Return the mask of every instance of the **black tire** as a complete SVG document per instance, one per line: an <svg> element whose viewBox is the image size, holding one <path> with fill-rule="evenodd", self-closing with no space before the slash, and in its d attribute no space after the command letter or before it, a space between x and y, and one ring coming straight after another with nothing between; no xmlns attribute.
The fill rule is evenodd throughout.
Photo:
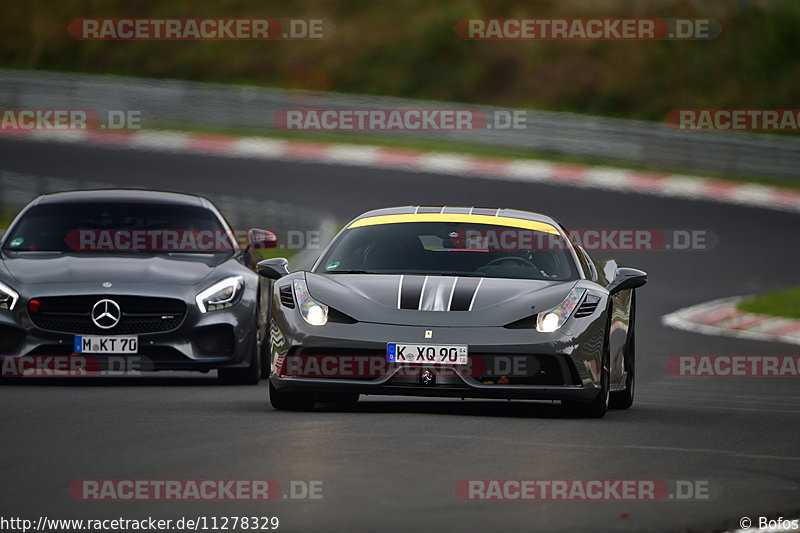
<svg viewBox="0 0 800 533"><path fill-rule="evenodd" d="M601 389L596 396L591 402L568 401L563 401L562 404L565 408L569 416L576 418L602 418L607 412L609 405L609 391L610 389L608 367L604 364L601 377Z"/></svg>
<svg viewBox="0 0 800 533"><path fill-rule="evenodd" d="M316 399L314 395L310 393L296 392L286 392L278 391L269 380L269 399L273 408L277 410L300 411L309 411L313 409Z"/></svg>
<svg viewBox="0 0 800 533"><path fill-rule="evenodd" d="M261 366L259 357L252 357L249 366L244 368L222 368L218 369L218 377L220 382L227 385L255 385L259 383L261 378Z"/></svg>
<svg viewBox="0 0 800 533"><path fill-rule="evenodd" d="M257 329L257 333L259 340L259 354L261 358L260 365L261 368L260 377L264 379L268 378L271 372L271 341L269 331L269 316L266 317L266 322L263 329ZM257 312L256 328L259 328L259 325L261 313L259 304Z"/></svg>
<svg viewBox="0 0 800 533"><path fill-rule="evenodd" d="M266 380L269 376L271 371L271 346L269 341L265 339L265 341L261 343L261 346L259 350L260 360L260 377Z"/></svg>
<svg viewBox="0 0 800 533"><path fill-rule="evenodd" d="M569 416L577 418L602 418L608 410L610 398L610 360L609 345L610 323L611 310L609 307L609 321L607 326L601 365L601 388L594 399L590 402L583 402L571 400L562 401L562 405Z"/></svg>
<svg viewBox="0 0 800 533"><path fill-rule="evenodd" d="M625 349L625 367L628 373L626 380L626 386L625 390L611 393L610 398L609 407L615 409L627 409L633 406L635 389L635 292L632 296L631 310L629 322L628 336Z"/></svg>
<svg viewBox="0 0 800 533"><path fill-rule="evenodd" d="M262 348L262 344L258 338L258 333L253 341L256 346L251 350L250 359L248 366L243 368L218 368L218 377L220 382L227 385L255 385L259 383L262 376L262 363L263 359Z"/></svg>

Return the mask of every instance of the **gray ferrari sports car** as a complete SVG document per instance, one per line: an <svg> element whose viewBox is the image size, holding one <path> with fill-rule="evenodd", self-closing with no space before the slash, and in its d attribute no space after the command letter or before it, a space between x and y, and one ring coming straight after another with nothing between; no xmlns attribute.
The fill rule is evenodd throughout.
<svg viewBox="0 0 800 533"><path fill-rule="evenodd" d="M570 239L566 230L552 218L535 213L506 209L410 206L369 211L353 220L336 236L309 271L289 273L285 259L269 259L258 264L257 273L274 280L269 316L270 400L275 409L301 410L313 408L316 402L356 402L360 394L433 396L510 399L558 400L575 416L602 417L609 408L629 408L633 403L635 368L634 324L636 302L634 289L647 283L646 272L617 265L615 261L597 262Z"/></svg>

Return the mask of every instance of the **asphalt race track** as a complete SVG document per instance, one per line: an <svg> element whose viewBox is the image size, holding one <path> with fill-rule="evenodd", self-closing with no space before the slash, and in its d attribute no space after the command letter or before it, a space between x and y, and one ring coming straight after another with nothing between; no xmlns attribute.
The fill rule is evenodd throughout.
<svg viewBox="0 0 800 533"><path fill-rule="evenodd" d="M256 387L218 386L214 375L159 374L152 377L13 383L0 387L1 516L64 518L126 518L198 516L279 516L282 531L707 531L735 526L742 516L788 516L800 510L800 391L792 378L678 378L666 373L665 362L670 355L797 354L797 346L707 336L664 328L659 317L678 308L717 298L777 288L800 282L797 214L731 205L548 185L516 183L354 167L162 153L5 139L0 141L0 170L26 174L98 180L125 186L192 189L213 199L215 194L232 194L307 205L310 211L326 210L342 222L367 209L408 204L512 207L552 214L569 228L648 228L703 229L715 232L720 242L712 251L617 252L620 262L649 271L650 283L638 292L636 405L629 411L610 411L603 420L566 419L557 404L366 397L350 412L321 408L312 413L276 412L268 406L266 382ZM323 499L314 501L236 502L77 502L66 491L73 480L90 478L217 479L323 480ZM708 500L639 502L473 502L460 500L453 489L460 479L653 479L707 481L713 496Z"/></svg>

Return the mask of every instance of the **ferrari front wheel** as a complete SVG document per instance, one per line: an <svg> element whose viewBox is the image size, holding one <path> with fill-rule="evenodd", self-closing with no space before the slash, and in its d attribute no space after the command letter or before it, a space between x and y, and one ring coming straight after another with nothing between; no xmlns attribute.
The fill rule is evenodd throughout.
<svg viewBox="0 0 800 533"><path fill-rule="evenodd" d="M602 418L606 413L609 407L610 385L610 380L609 369L606 362L604 362L602 370L600 390L591 402L567 401L563 401L562 404L566 409L568 414L573 417L580 418Z"/></svg>
<svg viewBox="0 0 800 533"><path fill-rule="evenodd" d="M269 397L272 407L277 410L302 411L307 411L313 408L316 401L314 394L299 392L283 392L275 388L271 381L269 381Z"/></svg>
<svg viewBox="0 0 800 533"><path fill-rule="evenodd" d="M610 407L614 409L626 409L633 406L635 385L635 331L634 327L635 319L635 298L631 310L628 331L628 336L625 347L624 358L624 364L627 376L624 390L617 392L612 392L610 396Z"/></svg>

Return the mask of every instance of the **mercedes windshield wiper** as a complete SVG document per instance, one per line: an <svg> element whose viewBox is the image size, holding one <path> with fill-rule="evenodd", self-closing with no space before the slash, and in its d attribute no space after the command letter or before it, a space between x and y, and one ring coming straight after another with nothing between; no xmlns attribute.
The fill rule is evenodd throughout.
<svg viewBox="0 0 800 533"><path fill-rule="evenodd" d="M343 269L341 270L327 270L323 272L326 274L334 273L351 274L370 274L374 272L372 272L367 271L363 270L349 269Z"/></svg>

